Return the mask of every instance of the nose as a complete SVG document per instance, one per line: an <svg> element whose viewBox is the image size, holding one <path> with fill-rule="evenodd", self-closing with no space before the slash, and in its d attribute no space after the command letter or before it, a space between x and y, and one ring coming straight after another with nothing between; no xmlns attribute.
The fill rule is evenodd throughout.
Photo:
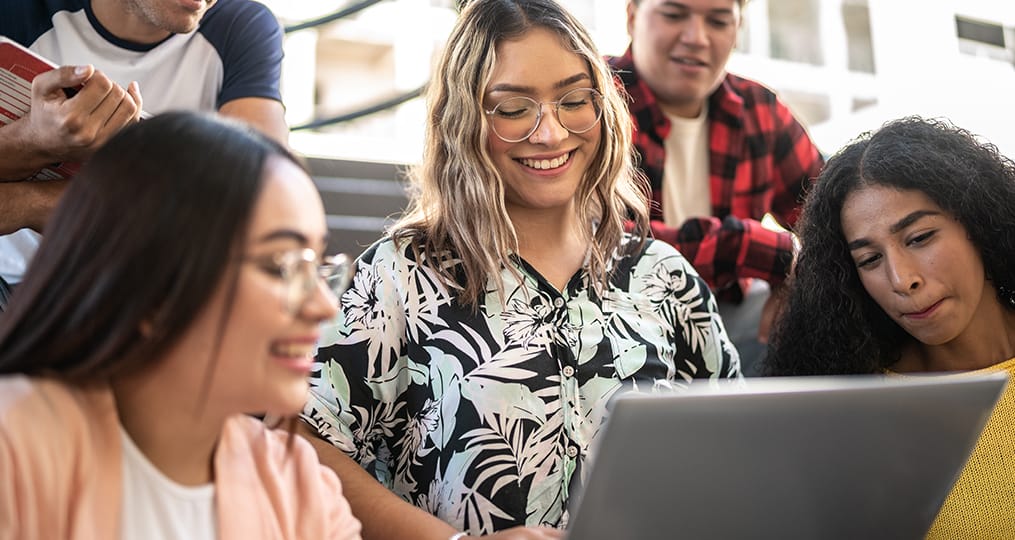
<svg viewBox="0 0 1015 540"><path fill-rule="evenodd" d="M541 104L541 114L536 128L529 138L529 143L552 146L567 138L569 132L560 122L555 109L551 104Z"/></svg>
<svg viewBox="0 0 1015 540"><path fill-rule="evenodd" d="M917 267L906 256L896 256L891 258L886 266L890 282L892 287L895 292L901 295L907 295L911 294L920 288L923 283L922 277L918 271Z"/></svg>
<svg viewBox="0 0 1015 540"><path fill-rule="evenodd" d="M707 45L707 35L705 25L705 21L703 17L696 15L690 15L687 19L680 33L680 42L687 45L703 47Z"/></svg>
<svg viewBox="0 0 1015 540"><path fill-rule="evenodd" d="M304 303L301 312L303 317L320 322L333 318L337 315L340 303L340 300L326 284L322 278L316 277L315 286L308 296Z"/></svg>

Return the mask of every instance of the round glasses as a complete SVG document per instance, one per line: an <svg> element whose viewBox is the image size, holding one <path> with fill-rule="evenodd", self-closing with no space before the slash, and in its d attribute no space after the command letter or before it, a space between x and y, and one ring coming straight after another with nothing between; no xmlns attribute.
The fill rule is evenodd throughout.
<svg viewBox="0 0 1015 540"><path fill-rule="evenodd" d="M299 250L284 252L250 259L262 270L281 279L284 285L284 307L291 314L296 315L322 281L335 298L340 298L350 283L353 273L353 261L345 254L324 257L319 259L314 250L307 248Z"/></svg>
<svg viewBox="0 0 1015 540"><path fill-rule="evenodd" d="M566 93L556 101L548 102L538 102L531 98L522 96L512 97L500 102L491 110L483 110L489 116L492 130L503 141L511 143L520 142L528 138L536 131L543 116L543 104L552 105L558 122L571 133L580 134L591 130L599 121L602 115L602 97L596 90L589 88L579 88Z"/></svg>

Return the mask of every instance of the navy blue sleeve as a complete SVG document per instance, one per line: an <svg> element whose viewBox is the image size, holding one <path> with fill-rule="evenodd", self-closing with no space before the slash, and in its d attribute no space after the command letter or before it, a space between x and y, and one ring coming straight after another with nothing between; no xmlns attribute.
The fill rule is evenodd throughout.
<svg viewBox="0 0 1015 540"><path fill-rule="evenodd" d="M223 81L216 105L217 109L227 102L240 98L259 97L281 101L280 86L283 32L279 23L272 12L262 4L247 0L220 0L205 16L199 30L218 52L223 64Z"/></svg>

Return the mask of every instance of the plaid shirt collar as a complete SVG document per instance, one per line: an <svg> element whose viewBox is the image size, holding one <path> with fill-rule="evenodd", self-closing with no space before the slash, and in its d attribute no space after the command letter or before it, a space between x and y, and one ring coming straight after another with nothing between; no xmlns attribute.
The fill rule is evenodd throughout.
<svg viewBox="0 0 1015 540"><path fill-rule="evenodd" d="M671 124L648 85L638 76L634 64L630 44L622 56L612 58L609 62L630 96L629 107L632 115L638 118L636 129L641 129L651 125L650 137L661 146L670 132ZM727 76L725 76L719 86L708 98L709 103L708 116L709 122L720 122L733 129L742 129L743 125L744 103L743 98L732 89Z"/></svg>

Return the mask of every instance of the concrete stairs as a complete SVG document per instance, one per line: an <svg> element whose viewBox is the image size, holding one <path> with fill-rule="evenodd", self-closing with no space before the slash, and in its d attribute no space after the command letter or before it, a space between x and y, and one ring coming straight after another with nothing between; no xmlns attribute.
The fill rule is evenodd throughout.
<svg viewBox="0 0 1015 540"><path fill-rule="evenodd" d="M329 231L328 253L342 252L355 257L381 237L384 231L404 210L408 203L407 184L404 173L406 165L396 164L311 157L306 160L324 203Z"/></svg>

